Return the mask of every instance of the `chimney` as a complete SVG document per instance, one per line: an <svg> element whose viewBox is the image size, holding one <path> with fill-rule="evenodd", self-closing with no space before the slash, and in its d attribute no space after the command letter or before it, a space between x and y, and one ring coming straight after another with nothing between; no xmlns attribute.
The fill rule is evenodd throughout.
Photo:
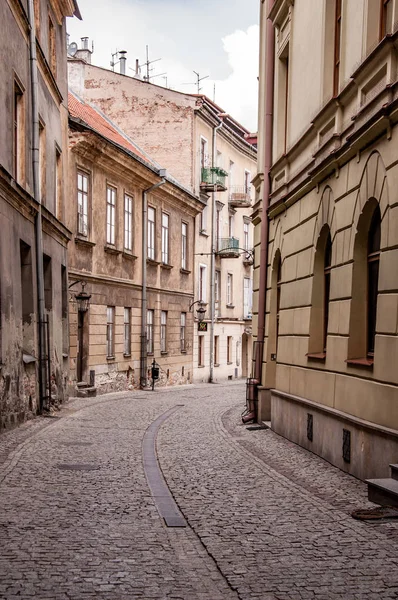
<svg viewBox="0 0 398 600"><path fill-rule="evenodd" d="M139 73L139 60L137 57L135 65L135 73L138 77Z"/></svg>
<svg viewBox="0 0 398 600"><path fill-rule="evenodd" d="M84 50L88 50L88 39L90 38L86 37L82 37L81 39L82 45L82 49Z"/></svg>
<svg viewBox="0 0 398 600"><path fill-rule="evenodd" d="M88 44L89 38L87 37L82 37L81 40L81 49L79 49L75 52L74 57L74 58L82 60L87 63L91 65L91 56L94 50L90 50Z"/></svg>
<svg viewBox="0 0 398 600"><path fill-rule="evenodd" d="M120 73L121 74L125 75L126 73L126 56L124 56L128 53L125 51L119 51Z"/></svg>

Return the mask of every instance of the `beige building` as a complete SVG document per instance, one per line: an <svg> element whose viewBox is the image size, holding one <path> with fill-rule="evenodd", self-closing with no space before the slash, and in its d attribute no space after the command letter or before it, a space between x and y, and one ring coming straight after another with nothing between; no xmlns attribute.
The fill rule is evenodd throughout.
<svg viewBox="0 0 398 600"><path fill-rule="evenodd" d="M146 152L160 163L183 185L202 200L205 206L203 213L196 218L195 235L190 238L190 249L195 258L195 287L194 302L202 301L206 310L204 322L194 339L193 370L193 381L203 381L242 377L248 374L252 348L251 333L252 264L251 181L256 171L256 150L248 131L206 97L180 93L89 64L91 52L81 49L69 63L69 85L78 95L94 104L138 143ZM214 305L214 338L211 334L212 309ZM212 275L212 254L214 258L214 279ZM199 305L194 305L191 310L194 315ZM216 300L212 303L212 288Z"/></svg>
<svg viewBox="0 0 398 600"><path fill-rule="evenodd" d="M204 206L200 200L167 175L154 161L108 119L91 105L71 93L69 97L70 151L69 179L71 192L67 212L67 223L74 236L69 248L71 302L70 307L70 366L72 387L77 384L82 394L130 389L148 384L148 373L154 358L160 369L160 382L166 385L192 382L192 316L189 310L194 294L194 257L188 242L194 234L196 216ZM87 305L82 307L82 295Z"/></svg>
<svg viewBox="0 0 398 600"><path fill-rule="evenodd" d="M273 429L360 478L385 477L398 457L398 318L398 207L394 196L398 180L397 152L398 144L397 35L398 1L374 1L320 0L315 3L304 0L261 2L259 154L253 219L255 224L254 329L258 336L259 418L271 418Z"/></svg>
<svg viewBox="0 0 398 600"><path fill-rule="evenodd" d="M67 109L66 16L80 15L75 0L4 0L0 5L0 172L0 280L1 325L0 330L0 429L11 427L65 399L68 370L67 295L67 245L70 235L64 224L64 203L67 193L63 175L67 170Z"/></svg>

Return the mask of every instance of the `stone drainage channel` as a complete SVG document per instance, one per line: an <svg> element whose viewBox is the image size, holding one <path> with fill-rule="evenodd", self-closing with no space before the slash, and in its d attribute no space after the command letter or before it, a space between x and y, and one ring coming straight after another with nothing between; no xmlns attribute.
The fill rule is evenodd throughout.
<svg viewBox="0 0 398 600"><path fill-rule="evenodd" d="M168 527L187 527L186 521L179 509L167 485L160 468L156 453L156 441L158 432L163 423L177 410L184 405L176 405L161 415L149 426L144 435L142 445L143 463L145 473L151 493L158 511Z"/></svg>

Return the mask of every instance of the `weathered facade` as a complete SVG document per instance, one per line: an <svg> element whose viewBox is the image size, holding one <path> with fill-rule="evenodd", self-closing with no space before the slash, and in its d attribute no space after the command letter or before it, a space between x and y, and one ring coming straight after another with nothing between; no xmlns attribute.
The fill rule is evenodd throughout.
<svg viewBox="0 0 398 600"><path fill-rule="evenodd" d="M398 460L398 337L397 320L398 209L395 197L398 174L396 158L398 145L397 36L398 3L394 0L388 2L325 0L317 2L317 11L306 0L261 2L260 99L258 175L256 179L256 201L253 218L255 224L254 331L261 333L261 322L265 315L265 335L258 338L260 359L259 418L271 418L273 429L360 478L388 475L388 464ZM266 240L267 217L269 234Z"/></svg>
<svg viewBox="0 0 398 600"><path fill-rule="evenodd" d="M188 311L194 295L194 256L188 241L193 238L196 216L203 206L200 200L172 179L162 179L161 168L130 139L91 105L70 94L70 153L69 180L71 193L67 211L67 223L73 234L69 255L71 296L70 311L70 356L71 386L84 382L101 393L139 387L144 360L145 381L141 384L146 385L151 362L154 358L160 367L160 382L166 385L189 383L192 379L192 314ZM88 311L82 314L75 301L75 292L79 293L81 282L85 284L83 290L91 296ZM160 182L164 183L148 193L146 215L143 211L143 192ZM144 315L146 339L142 348L142 320L143 310L148 312ZM146 282L143 278L143 254L145 250ZM147 299L143 305L143 289L145 285ZM143 243L144 226L147 239Z"/></svg>
<svg viewBox="0 0 398 600"><path fill-rule="evenodd" d="M201 198L205 206L203 213L196 218L195 236L190 238L190 252L195 258L195 301L203 301L206 314L207 331L197 331L199 323L195 322L194 353L194 381L209 381L211 354L214 360L213 380L247 376L250 368L251 353L252 227L250 215L251 195L251 183L256 167L256 148L248 139L249 132L205 97L180 93L92 65L80 59L69 59L69 86L79 95L97 106L190 191ZM217 299L215 308L214 347L211 353L211 254L215 256ZM215 188L208 183L212 180L211 167L217 167L226 173L226 184ZM233 251L228 253L225 249L233 245ZM214 242L212 237L214 208ZM196 304L192 309L195 315Z"/></svg>
<svg viewBox="0 0 398 600"><path fill-rule="evenodd" d="M65 18L79 12L73 0L36 0L31 3L26 0L7 0L0 3L0 52L2 59L0 67L0 224L2 233L0 244L1 281L0 285L1 325L0 418L0 428L6 428L22 421L65 398L68 367L67 304L67 246L70 234L62 222L66 190L62 174L67 171L67 108L65 102L67 95L66 37ZM32 98L32 77L37 77L37 98ZM37 153L33 152L35 132L37 136ZM35 172L33 157L39 164Z"/></svg>

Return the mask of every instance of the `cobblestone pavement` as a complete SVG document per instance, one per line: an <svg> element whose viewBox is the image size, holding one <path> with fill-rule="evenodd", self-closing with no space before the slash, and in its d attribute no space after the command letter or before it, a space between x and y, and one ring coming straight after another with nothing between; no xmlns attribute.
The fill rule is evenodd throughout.
<svg viewBox="0 0 398 600"><path fill-rule="evenodd" d="M350 510L368 506L365 485L268 430L249 431L239 423L245 390L242 384L229 383L225 385L206 385L127 394L122 393L70 402L58 414L60 418L39 418L0 436L0 598L79 599L91 598L121 600L133 598L193 600L339 598L344 600L398 598L398 523L371 525L352 520ZM165 478L190 527L166 528L150 495L142 463L141 445L144 432L157 417L176 404L184 404L163 423L158 436L158 456Z"/></svg>

